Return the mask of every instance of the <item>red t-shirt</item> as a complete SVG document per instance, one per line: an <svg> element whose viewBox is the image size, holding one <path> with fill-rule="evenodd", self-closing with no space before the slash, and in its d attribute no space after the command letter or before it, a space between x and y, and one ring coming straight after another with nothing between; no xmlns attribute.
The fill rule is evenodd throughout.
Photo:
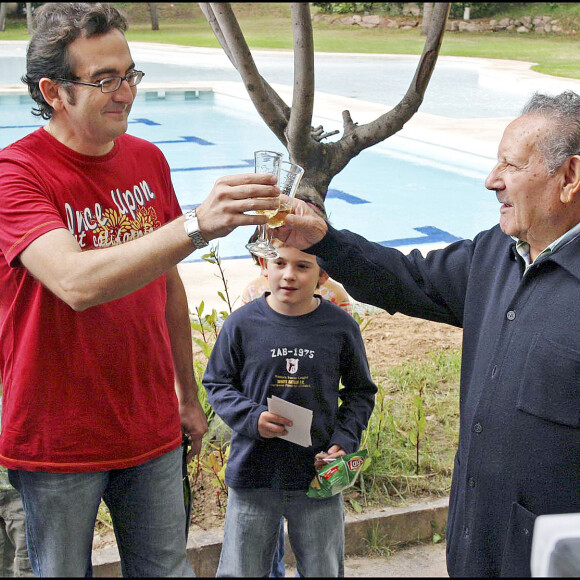
<svg viewBox="0 0 580 580"><path fill-rule="evenodd" d="M165 318L166 292L165 275L126 297L76 313L29 274L17 258L29 243L55 228L67 228L83 249L112 246L146 234L182 213L172 186L169 167L160 150L149 142L127 135L120 136L109 154L96 158L76 153L40 129L0 151L0 373L3 385L2 429L0 435L0 465L29 471L80 472L126 468L146 462L179 446L181 434L170 343Z"/></svg>

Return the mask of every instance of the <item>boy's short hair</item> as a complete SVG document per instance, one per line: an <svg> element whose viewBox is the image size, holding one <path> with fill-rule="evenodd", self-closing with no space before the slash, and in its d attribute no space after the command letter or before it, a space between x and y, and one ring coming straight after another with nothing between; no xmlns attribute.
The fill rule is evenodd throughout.
<svg viewBox="0 0 580 580"><path fill-rule="evenodd" d="M277 238L273 238L271 239L271 243L275 248L294 247L282 241ZM320 274L318 275L325 275L326 271L316 262L320 270Z"/></svg>

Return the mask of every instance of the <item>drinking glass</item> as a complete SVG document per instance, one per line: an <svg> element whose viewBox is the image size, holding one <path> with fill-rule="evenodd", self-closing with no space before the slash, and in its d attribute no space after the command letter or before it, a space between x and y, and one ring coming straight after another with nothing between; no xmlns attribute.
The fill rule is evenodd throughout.
<svg viewBox="0 0 580 580"><path fill-rule="evenodd" d="M291 198L295 197L300 181L304 173L304 169L298 165L288 161L282 161L280 167L278 183L281 193ZM266 223L266 227L274 229L283 225L286 216L291 212L292 208L291 201L281 203L276 213Z"/></svg>
<svg viewBox="0 0 580 580"><path fill-rule="evenodd" d="M280 166L282 158L282 153L264 150L254 151L255 169L255 173L270 173L276 175L279 181ZM270 243L268 239L265 225L258 225L258 238L253 242L246 244L246 248L255 255L266 258L274 258L278 256L278 252ZM278 208L270 210L254 210L255 214L265 215L271 218L278 213Z"/></svg>

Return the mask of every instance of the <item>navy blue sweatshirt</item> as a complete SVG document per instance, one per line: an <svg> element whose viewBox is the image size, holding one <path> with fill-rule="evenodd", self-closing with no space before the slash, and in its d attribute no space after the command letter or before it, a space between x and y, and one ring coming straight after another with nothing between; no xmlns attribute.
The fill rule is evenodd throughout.
<svg viewBox="0 0 580 580"><path fill-rule="evenodd" d="M338 231L330 227L325 239L306 251L320 257L322 267L356 299L395 312L463 327L463 342L460 401L461 414L459 440L452 482L447 529L447 560L450 576L530 576L531 546L536 515L580 512L580 235L568 242L549 255L536 260L524 274L524 260L515 252L515 242L497 226L471 240L462 240L424 256L416 249L408 255L366 240L346 230Z"/></svg>
<svg viewBox="0 0 580 580"><path fill-rule="evenodd" d="M233 431L225 478L228 486L243 488L267 488L285 490L306 490L315 474L314 455L321 451L326 451L334 444L340 445L347 453L356 451L373 409L376 386L371 377L359 327L353 317L324 298L313 312L300 316L288 316L273 312L263 296L234 311L225 321L210 357L203 380L210 403L215 411ZM267 410L267 399L275 396L314 411L311 432L312 446L306 448L279 438L265 439L259 435L257 426L260 414Z"/></svg>

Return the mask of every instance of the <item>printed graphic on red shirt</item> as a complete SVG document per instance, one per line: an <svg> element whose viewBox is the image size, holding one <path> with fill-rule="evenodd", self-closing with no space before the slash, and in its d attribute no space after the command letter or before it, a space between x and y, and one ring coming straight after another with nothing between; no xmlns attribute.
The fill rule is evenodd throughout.
<svg viewBox="0 0 580 580"><path fill-rule="evenodd" d="M68 229L82 248L103 248L118 245L129 241L147 234L160 227L161 223L154 208L147 205L157 196L151 190L146 181L142 181L131 189L121 193L119 189L111 190L111 197L114 207L104 209L100 203L95 203L94 208L86 207L81 210L73 208L71 204L65 202L65 210Z"/></svg>

